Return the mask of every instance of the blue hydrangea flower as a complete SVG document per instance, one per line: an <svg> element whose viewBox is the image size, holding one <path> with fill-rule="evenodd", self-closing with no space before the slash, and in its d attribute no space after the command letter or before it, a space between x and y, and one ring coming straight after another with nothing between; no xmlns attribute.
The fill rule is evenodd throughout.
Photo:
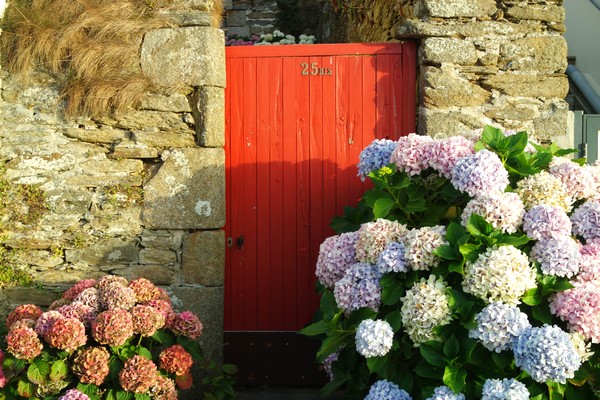
<svg viewBox="0 0 600 400"><path fill-rule="evenodd" d="M565 384L567 379L573 378L574 374L579 368L581 364L581 359L576 350L572 342L568 333L556 326L545 325L542 327L537 327L531 328L519 336L513 344L513 351L516 365L525 371L536 381L542 383L551 380Z"/></svg>
<svg viewBox="0 0 600 400"><path fill-rule="evenodd" d="M448 386L442 386L434 388L434 394L426 400L465 400L465 397L463 393L455 394Z"/></svg>
<svg viewBox="0 0 600 400"><path fill-rule="evenodd" d="M372 171L374 171L390 163L390 157L397 144L396 142L388 139L377 139L362 150L359 156L359 163L357 164L358 172L358 176L364 181L366 176Z"/></svg>
<svg viewBox="0 0 600 400"><path fill-rule="evenodd" d="M412 400L412 398L406 391L402 389L397 385L389 381L385 380L379 380L372 385L367 396L363 400Z"/></svg>
<svg viewBox="0 0 600 400"><path fill-rule="evenodd" d="M504 167L498 155L488 150L484 149L470 156L463 157L457 161L451 172L451 182L456 189L462 192L466 192L471 196L482 195L504 192L509 183L508 173Z"/></svg>
<svg viewBox="0 0 600 400"><path fill-rule="evenodd" d="M405 272L409 270L406 265L405 254L406 250L404 245L399 242L390 242L384 250L380 254L376 265L380 273L395 272Z"/></svg>
<svg viewBox="0 0 600 400"><path fill-rule="evenodd" d="M500 380L496 379L489 379L484 383L482 395L482 400L529 400L530 394L526 386L522 383L513 379L504 379Z"/></svg>
<svg viewBox="0 0 600 400"><path fill-rule="evenodd" d="M501 302L492 302L476 315L475 320L477 323L477 327L469 331L469 337L477 339L481 341L484 347L491 351L499 352L510 349L511 342L524 332L531 327L526 314L520 311L518 307L505 304Z"/></svg>

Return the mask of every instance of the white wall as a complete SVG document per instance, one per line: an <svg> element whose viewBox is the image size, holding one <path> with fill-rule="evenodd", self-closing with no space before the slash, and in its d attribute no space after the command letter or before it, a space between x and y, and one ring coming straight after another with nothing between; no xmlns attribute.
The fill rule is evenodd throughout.
<svg viewBox="0 0 600 400"><path fill-rule="evenodd" d="M588 0L564 0L563 4L566 10L566 31L565 35L568 45L568 56L576 56L576 67L580 70L597 93L600 94L600 11Z"/></svg>

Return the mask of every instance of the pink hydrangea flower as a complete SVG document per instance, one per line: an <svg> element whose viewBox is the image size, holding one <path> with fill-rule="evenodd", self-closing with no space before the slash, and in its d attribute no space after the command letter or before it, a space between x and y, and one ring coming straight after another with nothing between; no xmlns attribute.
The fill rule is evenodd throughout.
<svg viewBox="0 0 600 400"><path fill-rule="evenodd" d="M171 374L180 375L184 375L189 372L193 364L192 356L180 345L174 345L163 350L159 356L160 361L159 366L162 369Z"/></svg>
<svg viewBox="0 0 600 400"><path fill-rule="evenodd" d="M432 137L419 135L412 133L407 136L400 137L395 148L390 157L390 162L396 164L399 171L404 171L410 176L418 175L419 174L428 167L428 160L426 156L426 147L425 145L433 141Z"/></svg>
<svg viewBox="0 0 600 400"><path fill-rule="evenodd" d="M600 243L596 241L589 241L580 248L580 272L576 279L579 281L584 281L588 282L595 281L600 281Z"/></svg>
<svg viewBox="0 0 600 400"><path fill-rule="evenodd" d="M20 328L11 331L6 335L7 351L15 357L19 359L30 360L40 355L43 348L43 345L35 331L30 328Z"/></svg>
<svg viewBox="0 0 600 400"><path fill-rule="evenodd" d="M65 317L78 319L82 322L87 326L90 326L91 322L97 314L97 310L83 303L76 301L72 303L61 307L56 310Z"/></svg>
<svg viewBox="0 0 600 400"><path fill-rule="evenodd" d="M88 347L77 352L76 356L73 360L72 369L82 383L88 384L101 385L110 371L109 368L109 363L110 355L104 347Z"/></svg>
<svg viewBox="0 0 600 400"><path fill-rule="evenodd" d="M151 336L159 329L165 325L165 317L161 313L151 306L147 305L137 305L132 308L131 312L134 332L143 336Z"/></svg>
<svg viewBox="0 0 600 400"><path fill-rule="evenodd" d="M127 310L131 309L135 304L137 300L136 295L133 289L122 285L118 282L114 282L104 286L100 291L100 303L103 309L107 310L110 309L115 309L119 308Z"/></svg>
<svg viewBox="0 0 600 400"><path fill-rule="evenodd" d="M73 302L78 302L86 305L99 312L101 310L100 297L100 290L94 287L91 287L84 290L76 296Z"/></svg>
<svg viewBox="0 0 600 400"><path fill-rule="evenodd" d="M2 369L0 367L0 389L5 387L6 383L7 383L7 379Z"/></svg>
<svg viewBox="0 0 600 400"><path fill-rule="evenodd" d="M121 309L114 309L101 312L92 323L92 336L98 343L113 346L119 346L125 343L125 341L133 335L133 323L131 314L127 310Z"/></svg>
<svg viewBox="0 0 600 400"><path fill-rule="evenodd" d="M195 314L190 311L185 311L181 313L176 314L172 321L169 321L169 328L177 335L185 336L194 339L198 338L201 335L203 326L199 318Z"/></svg>
<svg viewBox="0 0 600 400"><path fill-rule="evenodd" d="M425 143L425 157L430 167L437 171L441 175L448 179L451 179L451 172L457 161L462 158L474 154L474 142L462 136L453 136L447 138L437 139L432 142Z"/></svg>
<svg viewBox="0 0 600 400"><path fill-rule="evenodd" d="M597 282L580 282L574 281L575 288L556 293L553 297L550 303L550 309L552 313L568 323L571 330L581 334L593 343L600 343L600 284Z"/></svg>
<svg viewBox="0 0 600 400"><path fill-rule="evenodd" d="M172 305L169 301L163 300L149 300L151 301L144 302L143 305L148 305L152 307L157 311L163 315L165 319L166 322L168 318L173 312Z"/></svg>
<svg viewBox="0 0 600 400"><path fill-rule="evenodd" d="M59 397L59 399L57 400L90 400L89 396L88 396L84 393L76 389L68 389L63 396Z"/></svg>
<svg viewBox="0 0 600 400"><path fill-rule="evenodd" d="M358 238L355 245L355 256L357 261L373 264L377 262L380 254L387 246L390 242L398 241L405 236L408 231L405 225L401 224L396 221L392 221L380 218L374 222L370 222L362 224L358 231Z"/></svg>
<svg viewBox="0 0 600 400"><path fill-rule="evenodd" d="M96 279L85 279L78 282L70 288L64 292L62 297L70 301L72 301L83 291L88 288L92 287L96 285Z"/></svg>
<svg viewBox="0 0 600 400"><path fill-rule="evenodd" d="M43 312L39 307L33 304L24 304L18 306L7 316L6 323L6 328L9 329L12 324L17 321L23 319L31 319L35 321Z"/></svg>
<svg viewBox="0 0 600 400"><path fill-rule="evenodd" d="M67 317L65 318L56 320L48 330L44 338L51 345L49 346L70 352L86 344L87 338L84 325L79 319Z"/></svg>
<svg viewBox="0 0 600 400"><path fill-rule="evenodd" d="M174 380L159 374L157 374L156 382L152 385L150 389L150 393L153 399L160 400L178 400L177 391Z"/></svg>
<svg viewBox="0 0 600 400"><path fill-rule="evenodd" d="M36 321L35 321L31 319L21 319L12 324L9 330L10 331L15 330L13 329L27 328L34 329L35 327Z"/></svg>
<svg viewBox="0 0 600 400"><path fill-rule="evenodd" d="M137 299L137 302L141 303L152 300L157 298L161 295L158 289L152 282L145 278L141 277L130 281L129 286L135 294Z"/></svg>
<svg viewBox="0 0 600 400"><path fill-rule="evenodd" d="M594 178L590 170L585 168L565 157L554 157L550 165L549 173L554 176L560 179L569 195L575 199L584 199L593 195L595 190L595 183Z"/></svg>
<svg viewBox="0 0 600 400"><path fill-rule="evenodd" d="M155 386L158 371L156 365L151 361L142 356L134 355L133 357L125 361L123 368L119 373L119 382L123 389L128 392L139 393L147 393L154 384Z"/></svg>
<svg viewBox="0 0 600 400"><path fill-rule="evenodd" d="M53 325L56 320L64 318L64 316L59 312L54 310L50 310L43 313L37 320L35 324L35 328L34 328L36 332L40 337L44 337L48 329Z"/></svg>
<svg viewBox="0 0 600 400"><path fill-rule="evenodd" d="M124 287L128 287L129 283L126 278L120 276L112 275L105 275L97 281L96 286L99 290L103 290L109 285L113 283L117 283Z"/></svg>

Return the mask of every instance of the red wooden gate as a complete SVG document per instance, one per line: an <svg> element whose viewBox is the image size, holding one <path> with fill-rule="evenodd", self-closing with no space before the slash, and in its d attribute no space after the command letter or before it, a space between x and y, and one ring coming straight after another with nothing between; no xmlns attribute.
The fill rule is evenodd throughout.
<svg viewBox="0 0 600 400"><path fill-rule="evenodd" d="M395 138L415 131L415 97L416 51L413 43L398 44L358 44L227 47L226 129L227 223L228 248L226 258L225 307L225 331L295 331L307 324L318 307L318 298L315 293L315 264L321 242L333 233L328 225L333 217L342 213L345 206L356 204L366 187L356 175L359 152L375 138Z"/></svg>

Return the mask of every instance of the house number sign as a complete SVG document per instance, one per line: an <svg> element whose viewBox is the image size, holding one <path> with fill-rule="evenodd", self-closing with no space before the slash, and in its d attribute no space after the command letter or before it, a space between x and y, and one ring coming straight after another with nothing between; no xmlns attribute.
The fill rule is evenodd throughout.
<svg viewBox="0 0 600 400"><path fill-rule="evenodd" d="M325 67L320 67L318 63L314 62L310 64L305 62L300 63L301 71L301 76L306 76L313 75L311 76L324 75L332 75L332 71L331 68Z"/></svg>

